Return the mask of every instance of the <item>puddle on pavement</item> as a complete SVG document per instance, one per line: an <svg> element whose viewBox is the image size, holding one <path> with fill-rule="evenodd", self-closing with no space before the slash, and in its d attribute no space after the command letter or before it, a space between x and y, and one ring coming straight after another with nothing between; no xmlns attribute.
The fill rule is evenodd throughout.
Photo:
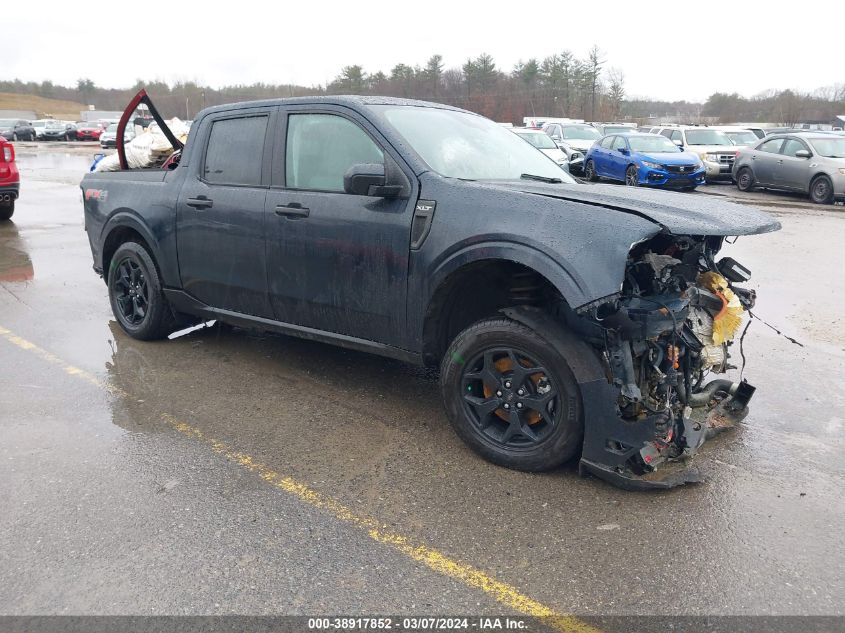
<svg viewBox="0 0 845 633"><path fill-rule="evenodd" d="M84 174L88 172L96 154L103 151L92 147L90 155L68 153L21 151L16 154L18 166L24 178L31 180L59 182L69 184L78 184Z"/></svg>
<svg viewBox="0 0 845 633"><path fill-rule="evenodd" d="M26 250L25 245L19 234L17 227L12 223L3 223L0 227L0 282L22 282L32 280L34 276L34 270L32 262Z"/></svg>

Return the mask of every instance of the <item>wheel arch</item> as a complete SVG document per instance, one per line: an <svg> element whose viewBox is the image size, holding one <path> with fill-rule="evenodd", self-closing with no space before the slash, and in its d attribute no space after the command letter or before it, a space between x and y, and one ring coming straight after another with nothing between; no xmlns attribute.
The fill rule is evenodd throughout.
<svg viewBox="0 0 845 633"><path fill-rule="evenodd" d="M457 254L441 264L433 274L429 292L423 306L421 339L423 360L427 364L437 364L455 335L477 320L498 314L502 309L522 305L551 307L558 303L568 307L582 303L582 281L565 267L538 251L520 248L515 245L495 247L480 245L468 251Z"/></svg>
<svg viewBox="0 0 845 633"><path fill-rule="evenodd" d="M107 283L112 257L121 244L130 241L138 242L146 249L156 266L160 279L162 275L160 263L160 253L157 240L142 222L138 220L130 210L119 210L109 220L103 228L101 243L101 264L104 279Z"/></svg>

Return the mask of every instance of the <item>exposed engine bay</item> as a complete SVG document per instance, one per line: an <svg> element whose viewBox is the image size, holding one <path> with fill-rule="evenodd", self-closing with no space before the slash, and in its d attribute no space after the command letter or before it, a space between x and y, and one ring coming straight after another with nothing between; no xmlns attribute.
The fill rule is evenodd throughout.
<svg viewBox="0 0 845 633"><path fill-rule="evenodd" d="M731 362L731 352L747 311L755 305L755 292L737 285L749 280L751 272L730 257L715 259L725 239L720 236L677 236L663 232L631 248L620 295L590 307L581 320L590 322L586 338L601 354L610 383L616 390L616 422L600 431L602 437L586 438L583 466L601 476L628 479L631 487L666 487L696 480L695 475L678 469L661 476L659 466L667 462L680 462L692 455L708 438L740 421L746 414L755 388L745 381L737 382L714 377L736 367Z"/></svg>

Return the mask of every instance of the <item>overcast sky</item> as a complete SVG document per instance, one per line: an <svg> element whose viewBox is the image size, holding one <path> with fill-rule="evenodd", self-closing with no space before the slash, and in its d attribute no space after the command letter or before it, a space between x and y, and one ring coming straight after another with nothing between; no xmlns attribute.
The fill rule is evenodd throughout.
<svg viewBox="0 0 845 633"><path fill-rule="evenodd" d="M738 92L749 97L769 88L809 90L845 81L845 2L808 0L798 3L725 0L699 0L683 3L696 9L678 9L679 2L618 2L614 0L566 2L492 2L378 0L350 1L219 2L187 0L128 3L92 0L79 4L49 0L24 11L13 10L0 35L0 79L45 80L70 86L83 76L105 87L129 87L136 79L191 80L213 86L259 82L313 85L329 82L346 65L361 64L367 72L388 71L396 64L423 65L430 54L441 53L448 69L484 52L492 54L499 68L509 72L517 61L546 56L567 49L582 58L594 43L602 50L607 68L616 67L624 71L627 95L668 99L704 100L711 92Z"/></svg>

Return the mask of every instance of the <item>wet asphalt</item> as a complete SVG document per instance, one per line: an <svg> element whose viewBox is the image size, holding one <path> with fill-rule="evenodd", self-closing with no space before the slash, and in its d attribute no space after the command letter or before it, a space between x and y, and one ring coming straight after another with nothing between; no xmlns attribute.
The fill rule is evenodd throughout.
<svg viewBox="0 0 845 633"><path fill-rule="evenodd" d="M143 343L127 338L113 321L104 283L92 271L77 183L95 150L20 145L22 191L13 222L0 225L0 327L115 387L111 392L73 375L41 356L0 336L0 614L136 614L511 613L490 594L430 568L368 536L366 532L273 486L229 457L163 423L162 414L176 419L402 535L489 574L559 612L587 615L844 614L845 608L845 550L843 546L845 462L845 280L845 211L765 195L753 201L780 217L782 232L739 239L724 251L752 269L758 315L804 345L800 348L756 321L745 336L746 376L757 388L751 413L739 429L712 441L695 463L708 477L704 483L660 493L627 493L595 479L579 477L572 465L551 473L527 474L502 469L480 459L456 438L439 403L435 375L402 363L292 338L211 327L163 342Z"/></svg>

